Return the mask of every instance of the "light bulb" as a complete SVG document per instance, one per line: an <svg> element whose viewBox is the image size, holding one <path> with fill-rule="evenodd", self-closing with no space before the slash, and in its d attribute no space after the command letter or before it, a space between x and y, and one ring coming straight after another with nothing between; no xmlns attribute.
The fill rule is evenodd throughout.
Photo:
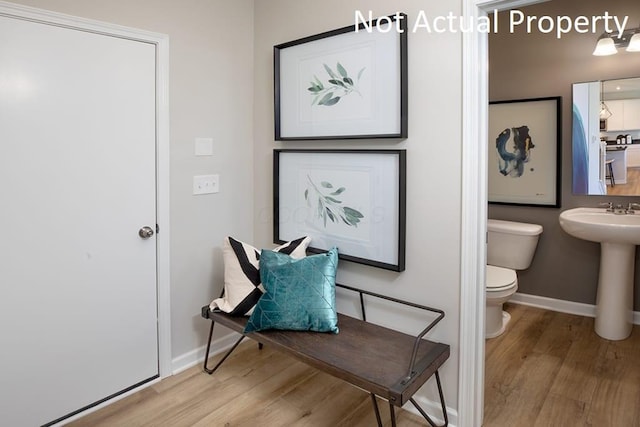
<svg viewBox="0 0 640 427"><path fill-rule="evenodd" d="M616 54L617 52L613 39L607 36L602 36L598 41L595 49L593 53L594 56L606 56Z"/></svg>
<svg viewBox="0 0 640 427"><path fill-rule="evenodd" d="M631 37L628 47L627 46L626 51L631 52L640 52L640 32L638 32Z"/></svg>

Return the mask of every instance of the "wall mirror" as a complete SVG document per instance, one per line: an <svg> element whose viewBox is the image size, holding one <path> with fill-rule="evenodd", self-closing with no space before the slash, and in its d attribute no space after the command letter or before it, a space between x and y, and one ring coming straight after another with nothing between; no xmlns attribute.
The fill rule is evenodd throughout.
<svg viewBox="0 0 640 427"><path fill-rule="evenodd" d="M579 195L613 195L640 196L640 77L633 78L577 83L573 84L573 105L572 146L573 168L573 193Z"/></svg>

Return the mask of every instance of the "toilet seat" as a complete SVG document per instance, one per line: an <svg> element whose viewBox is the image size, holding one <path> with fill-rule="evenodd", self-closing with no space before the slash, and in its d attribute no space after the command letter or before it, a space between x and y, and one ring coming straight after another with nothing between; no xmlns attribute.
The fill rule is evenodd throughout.
<svg viewBox="0 0 640 427"><path fill-rule="evenodd" d="M517 276L515 270L490 265L486 265L486 288L487 292L496 292L508 290L517 286Z"/></svg>

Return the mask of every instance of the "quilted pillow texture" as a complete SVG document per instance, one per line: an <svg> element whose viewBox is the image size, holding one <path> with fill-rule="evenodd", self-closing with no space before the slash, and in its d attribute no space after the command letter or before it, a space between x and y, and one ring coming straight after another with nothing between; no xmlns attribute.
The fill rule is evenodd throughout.
<svg viewBox="0 0 640 427"><path fill-rule="evenodd" d="M264 289L261 285L259 269L260 251L253 246L230 237L226 237L223 244L224 280L224 293L222 297L212 301L210 305L211 310L217 309L235 316L251 315L253 308L262 295ZM284 244L275 248L274 251L283 253L295 259L306 257L306 250L311 241L311 237L303 237Z"/></svg>
<svg viewBox="0 0 640 427"><path fill-rule="evenodd" d="M335 281L338 258L337 248L325 253L311 256L301 259L296 259L280 253L263 250L260 259L260 273L265 292L258 302L245 328L245 333L270 329L327 332L338 333L337 316L335 305Z"/></svg>

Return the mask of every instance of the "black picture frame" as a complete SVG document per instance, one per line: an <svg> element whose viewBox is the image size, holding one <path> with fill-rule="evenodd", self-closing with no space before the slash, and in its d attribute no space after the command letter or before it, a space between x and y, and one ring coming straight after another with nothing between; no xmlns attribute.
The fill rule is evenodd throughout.
<svg viewBox="0 0 640 427"><path fill-rule="evenodd" d="M312 238L309 252L320 253L337 246L340 259L398 272L405 271L406 223L406 150L381 150L275 149L273 153L273 226L275 243L282 243L305 235Z"/></svg>
<svg viewBox="0 0 640 427"><path fill-rule="evenodd" d="M557 96L497 101L492 101L489 106L488 145L488 202L494 204L558 208L561 204L562 124L562 96Z"/></svg>
<svg viewBox="0 0 640 427"><path fill-rule="evenodd" d="M395 138L407 138L408 130L407 19L404 13L393 15L307 37L274 46L274 101L275 139L280 141L295 140Z"/></svg>

